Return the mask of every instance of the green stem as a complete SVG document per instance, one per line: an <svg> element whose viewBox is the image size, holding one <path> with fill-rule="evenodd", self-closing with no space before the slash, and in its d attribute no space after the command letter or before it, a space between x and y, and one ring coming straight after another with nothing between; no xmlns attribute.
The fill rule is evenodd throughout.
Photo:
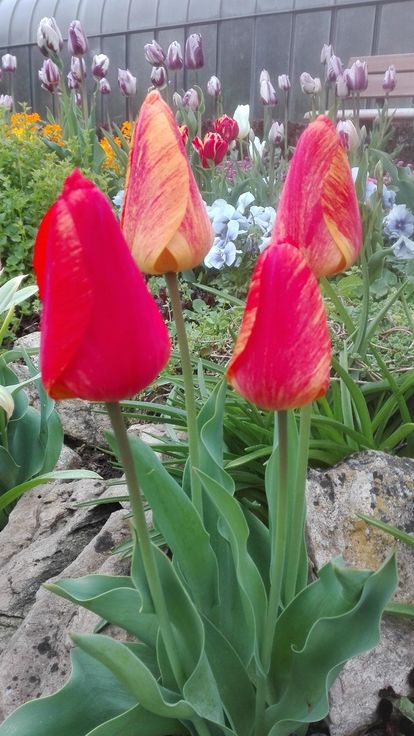
<svg viewBox="0 0 414 736"><path fill-rule="evenodd" d="M414 336L414 322L412 314L411 314L405 297L403 292L401 292L400 297L400 301L403 307L408 323L413 334Z"/></svg>
<svg viewBox="0 0 414 736"><path fill-rule="evenodd" d="M3 321L2 325L0 329L0 346L1 344L7 331L9 325L13 317L14 313L14 305L9 308L9 309Z"/></svg>
<svg viewBox="0 0 414 736"><path fill-rule="evenodd" d="M288 124L289 102L289 90L287 90L285 94L285 118L284 123L285 121L284 132L284 151L286 162L288 158Z"/></svg>
<svg viewBox="0 0 414 736"><path fill-rule="evenodd" d="M286 578L285 605L289 604L298 591L297 586L300 579L299 571L302 543L304 539L304 528L306 512L306 483L308 462L310 427L311 429L312 402L301 408L298 451L295 485L292 491L293 495L289 534L287 542Z"/></svg>
<svg viewBox="0 0 414 736"><path fill-rule="evenodd" d="M275 169L274 165L275 161L275 147L273 143L269 143L269 175L268 192L268 196L269 204L272 205L274 204L273 198L273 194L275 175Z"/></svg>
<svg viewBox="0 0 414 736"><path fill-rule="evenodd" d="M2 446L7 452L8 448L8 444L7 425L6 412L0 408L0 438L1 442L0 446ZM0 529L2 528L0 524Z"/></svg>
<svg viewBox="0 0 414 736"><path fill-rule="evenodd" d="M114 432L119 450L119 457L124 468L131 506L133 523L141 553L146 576L154 607L159 623L161 634L174 675L179 687L182 688L185 682L185 676L177 649L163 591L157 569L146 521L143 503L137 477L136 470L119 402L107 402L106 406Z"/></svg>
<svg viewBox="0 0 414 736"><path fill-rule="evenodd" d="M351 318L347 309L342 302L340 298L331 284L327 278L323 277L320 282L322 286L325 293L332 302L339 316L340 316L349 335L351 335L355 332L356 328Z"/></svg>
<svg viewBox="0 0 414 736"><path fill-rule="evenodd" d="M165 277L172 307L181 359L181 365L185 391L185 401L187 417L187 423L191 480L191 493L193 503L201 518L203 518L203 509L201 484L193 469L199 468L199 453L197 419L197 415L193 379L193 373L185 325L182 310L177 277L176 273L166 273Z"/></svg>
<svg viewBox="0 0 414 736"><path fill-rule="evenodd" d="M362 251L361 256L362 282L363 286L363 295L361 312L358 331L355 339L353 348L354 352L359 354L363 358L364 358L368 343L366 338L369 314L370 286L368 266L366 256Z"/></svg>
<svg viewBox="0 0 414 736"><path fill-rule="evenodd" d="M265 672L269 669L272 646L275 626L281 601L281 593L284 570L286 539L286 527L288 507L288 436L287 411L280 411L274 416L278 426L279 470L278 487L275 491L276 499L275 519L273 519L273 529L272 552L270 566L270 591L267 616L263 642L262 659Z"/></svg>

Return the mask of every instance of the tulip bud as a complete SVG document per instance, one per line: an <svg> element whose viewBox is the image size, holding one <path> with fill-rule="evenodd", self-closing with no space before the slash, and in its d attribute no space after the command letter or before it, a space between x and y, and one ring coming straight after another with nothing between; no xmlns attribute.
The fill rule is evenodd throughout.
<svg viewBox="0 0 414 736"><path fill-rule="evenodd" d="M67 76L67 82L69 89L74 90L80 89L79 88L79 80L76 78L72 72L69 72Z"/></svg>
<svg viewBox="0 0 414 736"><path fill-rule="evenodd" d="M347 76L346 72L349 70L345 70L344 74L338 76L336 80L336 93L337 97L341 98L345 98L349 96L349 89Z"/></svg>
<svg viewBox="0 0 414 736"><path fill-rule="evenodd" d="M73 56L71 58L71 72L74 78L77 82L81 83L86 75L86 66L84 58Z"/></svg>
<svg viewBox="0 0 414 736"><path fill-rule="evenodd" d="M166 71L164 66L156 67L154 66L151 72L150 78L152 83L155 88L161 89L165 88L167 84L167 80Z"/></svg>
<svg viewBox="0 0 414 736"><path fill-rule="evenodd" d="M182 101L183 107L191 110L194 112L198 110L199 104L199 100L197 91L193 88L191 88L183 95Z"/></svg>
<svg viewBox="0 0 414 736"><path fill-rule="evenodd" d="M59 69L55 63L50 59L46 59L43 63L41 70L39 70L38 75L41 82L41 87L51 93L55 92L60 82L60 74Z"/></svg>
<svg viewBox="0 0 414 736"><path fill-rule="evenodd" d="M267 70L263 69L260 75L260 95L263 105L269 106L273 106L277 104L277 98L275 90L270 80L269 74Z"/></svg>
<svg viewBox="0 0 414 736"><path fill-rule="evenodd" d="M37 31L37 45L44 56L49 56L49 50L55 53L59 53L63 47L63 39L59 28L56 23L55 19L52 17L49 18L45 17L40 22Z"/></svg>
<svg viewBox="0 0 414 736"><path fill-rule="evenodd" d="M384 76L384 80L382 86L384 90L388 93L394 90L396 85L396 70L394 65L390 65L387 69Z"/></svg>
<svg viewBox="0 0 414 736"><path fill-rule="evenodd" d="M163 64L165 60L165 55L163 50L156 40L153 41L144 45L144 51L145 59L151 64L157 66Z"/></svg>
<svg viewBox="0 0 414 736"><path fill-rule="evenodd" d="M207 133L202 140L196 136L192 142L193 146L199 155L203 168L209 168L209 161L215 165L220 164L226 155L228 148L228 144L220 134L214 132L212 133Z"/></svg>
<svg viewBox="0 0 414 736"><path fill-rule="evenodd" d="M181 109L183 106L183 99L181 95L177 92L174 92L173 97L173 104L179 109Z"/></svg>
<svg viewBox="0 0 414 736"><path fill-rule="evenodd" d="M101 79L105 77L108 71L109 65L109 58L104 54L94 55L92 62L92 73L95 79Z"/></svg>
<svg viewBox="0 0 414 736"><path fill-rule="evenodd" d="M222 138L228 142L232 141L236 139L239 133L239 128L238 124L236 120L226 115L223 115L217 119L213 123L213 130L219 134Z"/></svg>
<svg viewBox="0 0 414 736"><path fill-rule="evenodd" d="M82 106L82 96L80 92L76 91L75 90L74 96L77 107L81 108Z"/></svg>
<svg viewBox="0 0 414 736"><path fill-rule="evenodd" d="M352 65L350 69L345 70L346 75L349 89L354 92L363 91L367 89L368 83L368 74L367 63L356 60Z"/></svg>
<svg viewBox="0 0 414 736"><path fill-rule="evenodd" d="M278 76L278 86L280 90L287 92L291 87L289 76L285 74Z"/></svg>
<svg viewBox="0 0 414 736"><path fill-rule="evenodd" d="M2 56L2 69L4 72L8 72L12 73L16 71L17 65L17 60L16 56L14 56L8 53Z"/></svg>
<svg viewBox="0 0 414 736"><path fill-rule="evenodd" d="M0 108L3 108L8 111L12 111L13 107L13 100L11 96L2 94L1 96L0 94Z"/></svg>
<svg viewBox="0 0 414 736"><path fill-rule="evenodd" d="M173 41L168 48L166 57L165 61L167 68L171 71L175 71L183 69L183 58L181 46L179 42Z"/></svg>
<svg viewBox="0 0 414 736"><path fill-rule="evenodd" d="M102 78L99 82L99 92L104 95L108 94L111 92L111 88L109 83L107 79L106 78Z"/></svg>
<svg viewBox="0 0 414 736"><path fill-rule="evenodd" d="M213 75L213 77L212 75L207 83L207 91L210 96L217 98L220 96L221 92L221 85L220 81L217 76Z"/></svg>
<svg viewBox="0 0 414 736"><path fill-rule="evenodd" d="M68 33L68 51L71 56L81 56L87 52L88 48L88 43L87 38L83 29L82 25L79 20L75 20L70 23Z"/></svg>
<svg viewBox="0 0 414 736"><path fill-rule="evenodd" d="M249 135L250 129L249 115L250 113L250 105L238 105L233 115L233 119L237 122L239 128L238 139L244 139Z"/></svg>
<svg viewBox="0 0 414 736"><path fill-rule="evenodd" d="M336 128L342 144L346 150L352 150L358 148L360 142L357 130L351 120L342 120L338 122L337 128Z"/></svg>
<svg viewBox="0 0 414 736"><path fill-rule="evenodd" d="M136 94L136 88L137 82L136 77L133 76L128 69L124 70L122 69L118 69L118 83L121 94L127 97L131 96Z"/></svg>
<svg viewBox="0 0 414 736"><path fill-rule="evenodd" d="M329 60L333 54L333 49L331 44L327 44L325 43L322 48L321 53L320 60L322 64L326 64L330 61Z"/></svg>
<svg viewBox="0 0 414 736"><path fill-rule="evenodd" d="M343 65L341 60L337 55L332 55L327 64L327 68L326 75L327 80L333 82L337 80L339 76L343 75Z"/></svg>
<svg viewBox="0 0 414 736"><path fill-rule="evenodd" d="M192 172L173 113L157 91L147 94L134 129L126 180L125 198L121 218L121 226L130 249L139 268L145 273L157 274L187 270L199 265L211 248L213 237L211 225Z"/></svg>
<svg viewBox="0 0 414 736"><path fill-rule="evenodd" d="M188 140L189 131L188 126L184 125L178 126L178 127L182 140L183 144L186 145Z"/></svg>
<svg viewBox="0 0 414 736"><path fill-rule="evenodd" d="M274 145L280 145L284 138L284 127L283 123L278 123L276 120L272 125L269 131L268 138L269 142Z"/></svg>
<svg viewBox="0 0 414 736"><path fill-rule="evenodd" d="M322 87L320 79L318 77L312 78L310 74L305 72L300 75L300 84L302 91L306 94L312 95L316 95L320 93Z"/></svg>
<svg viewBox="0 0 414 736"><path fill-rule="evenodd" d="M195 70L202 68L204 64L204 59L201 34L197 33L192 33L187 39L185 47L185 68Z"/></svg>

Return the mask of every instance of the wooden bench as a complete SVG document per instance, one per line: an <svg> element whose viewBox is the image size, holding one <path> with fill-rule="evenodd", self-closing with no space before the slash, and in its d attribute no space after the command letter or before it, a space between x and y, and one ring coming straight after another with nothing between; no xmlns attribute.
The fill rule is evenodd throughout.
<svg viewBox="0 0 414 736"><path fill-rule="evenodd" d="M396 86L394 90L388 93L389 104L388 115L400 120L414 120L414 109L413 105L414 93L414 53L405 53L403 54L390 54L371 56L350 57L348 64L349 69L357 59L367 62L368 74L368 86L366 90L360 93L361 100L374 99L382 103L386 99L386 94L382 86L386 69L393 64L396 69ZM378 115L378 108L366 108L360 107L360 120L374 120ZM410 107L395 107L391 104L393 99L410 98ZM352 117L352 110L345 110L345 118ZM342 119L343 113L339 110L337 118Z"/></svg>

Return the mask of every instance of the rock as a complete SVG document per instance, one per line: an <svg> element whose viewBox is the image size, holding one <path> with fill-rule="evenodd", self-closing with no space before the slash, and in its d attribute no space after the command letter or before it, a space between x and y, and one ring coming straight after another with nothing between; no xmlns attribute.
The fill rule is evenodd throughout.
<svg viewBox="0 0 414 736"><path fill-rule="evenodd" d="M342 555L348 565L372 569L378 568L395 544L393 537L367 525L356 517L358 513L372 516L408 532L414 531L414 460L400 458L373 451L353 455L342 463L326 472L310 471L307 485L309 550L317 569L335 555ZM345 736L372 720L378 701L378 690L390 685L398 692L407 693L406 677L414 664L414 626L409 622L386 615L382 625L381 643L375 649L352 660L347 664L331 690L331 736ZM399 584L395 600L414 603L414 554L412 548L398 541L398 558Z"/></svg>
<svg viewBox="0 0 414 736"><path fill-rule="evenodd" d="M29 611L39 588L44 581L58 574L74 560L98 532L114 509L113 505L106 504L92 508L88 507L76 508L76 502L99 497L104 489L103 482L85 479L71 482L54 482L32 489L21 498L10 515L8 524L0 533L0 652Z"/></svg>
<svg viewBox="0 0 414 736"><path fill-rule="evenodd" d="M100 620L98 616L75 605L44 589L39 589L35 602L25 619L8 643L1 658L0 669L0 713L4 718L27 700L56 692L68 679L70 672L70 651L72 644L70 633L92 631ZM111 515L97 535L93 537L76 558L66 568L59 571L58 578L73 578L93 573L123 575L128 573L129 564L119 556L111 554L112 549L130 534L124 511L117 511ZM123 639L128 638L125 632L111 627L106 627L104 634L111 634ZM57 579L47 577L49 583Z"/></svg>
<svg viewBox="0 0 414 736"><path fill-rule="evenodd" d="M73 450L65 445L63 445L59 458L54 470L67 470L78 469L82 468L82 461L79 455Z"/></svg>

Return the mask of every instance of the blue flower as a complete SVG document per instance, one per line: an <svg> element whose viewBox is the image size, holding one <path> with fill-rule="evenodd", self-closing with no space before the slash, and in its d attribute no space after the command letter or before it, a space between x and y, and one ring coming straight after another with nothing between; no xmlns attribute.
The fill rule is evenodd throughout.
<svg viewBox="0 0 414 736"><path fill-rule="evenodd" d="M399 238L402 236L409 238L414 232L414 216L404 203L399 205L394 205L387 216L383 219L384 231L390 238Z"/></svg>
<svg viewBox="0 0 414 736"><path fill-rule="evenodd" d="M401 259L409 260L414 258L414 241L403 235L396 241L392 247L393 252L396 258Z"/></svg>
<svg viewBox="0 0 414 736"><path fill-rule="evenodd" d="M122 207L124 199L124 190L121 190L117 192L117 193L112 199L113 204L117 207Z"/></svg>
<svg viewBox="0 0 414 736"><path fill-rule="evenodd" d="M209 268L213 268L220 269L224 266L230 266L234 264L238 252L234 243L230 241L226 242L216 238L212 247L204 260L204 264Z"/></svg>

